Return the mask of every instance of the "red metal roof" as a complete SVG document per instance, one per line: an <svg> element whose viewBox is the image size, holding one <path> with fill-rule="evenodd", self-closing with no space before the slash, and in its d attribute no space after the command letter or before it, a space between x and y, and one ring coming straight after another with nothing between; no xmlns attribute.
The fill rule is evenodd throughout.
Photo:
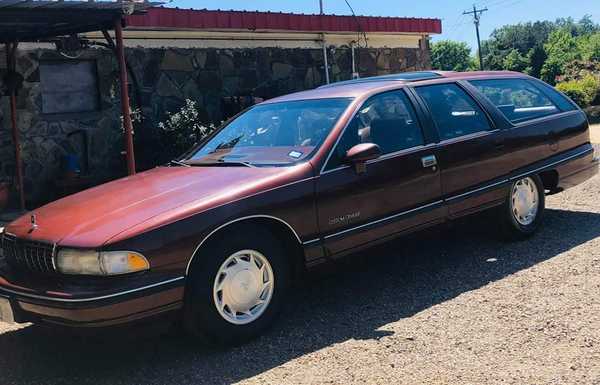
<svg viewBox="0 0 600 385"><path fill-rule="evenodd" d="M193 10L161 7L157 8L150 8L146 14L127 17L128 26L146 28L216 29L258 30L299 31L332 32L355 32L359 30L358 24L362 32L416 33L439 34L442 30L441 19L419 18L383 17L361 16L315 15L250 11Z"/></svg>

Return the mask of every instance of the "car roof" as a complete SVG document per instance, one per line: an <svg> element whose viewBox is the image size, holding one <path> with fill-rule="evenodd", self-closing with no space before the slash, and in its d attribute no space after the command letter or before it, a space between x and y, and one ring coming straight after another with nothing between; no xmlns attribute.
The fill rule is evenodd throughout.
<svg viewBox="0 0 600 385"><path fill-rule="evenodd" d="M381 90L381 91L410 83L412 85L435 83L448 79L459 80L463 79L509 77L525 77L527 76L517 72L509 71L475 71L465 72L443 71L415 71L413 72L407 72L342 81L321 86L315 89L298 92L274 98L267 101L264 103L272 103L286 101L295 101L312 99L335 98L354 98Z"/></svg>

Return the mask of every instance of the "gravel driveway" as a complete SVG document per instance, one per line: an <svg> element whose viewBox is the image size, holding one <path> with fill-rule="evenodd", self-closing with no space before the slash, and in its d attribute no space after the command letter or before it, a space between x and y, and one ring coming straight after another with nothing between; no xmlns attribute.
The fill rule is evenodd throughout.
<svg viewBox="0 0 600 385"><path fill-rule="evenodd" d="M247 345L227 351L213 350L196 346L182 336L150 334L134 337L109 336L86 339L48 332L38 327L15 328L0 323L0 384L210 384L230 383L259 384L377 384L416 384L427 383L460 384L600 384L600 178L596 177L582 186L548 198L545 225L538 235L528 241L505 244L495 239L489 216L434 229L424 234L385 245L344 261L333 271L313 275L299 286L282 318L267 335Z"/></svg>

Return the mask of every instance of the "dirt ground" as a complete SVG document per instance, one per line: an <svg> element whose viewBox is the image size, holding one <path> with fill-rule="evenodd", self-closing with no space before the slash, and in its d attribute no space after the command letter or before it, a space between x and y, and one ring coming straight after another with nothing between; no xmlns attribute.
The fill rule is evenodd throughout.
<svg viewBox="0 0 600 385"><path fill-rule="evenodd" d="M280 320L265 336L246 345L228 350L208 349L178 335L151 334L82 338L33 326L15 327L0 323L0 384L219 384L223 383L264 384L600 384L600 178L596 177L583 185L548 198L543 228L536 236L524 242L504 243L495 238L492 216L483 216L446 227L437 228L415 237L396 241L341 262L334 271L313 275L298 286Z"/></svg>

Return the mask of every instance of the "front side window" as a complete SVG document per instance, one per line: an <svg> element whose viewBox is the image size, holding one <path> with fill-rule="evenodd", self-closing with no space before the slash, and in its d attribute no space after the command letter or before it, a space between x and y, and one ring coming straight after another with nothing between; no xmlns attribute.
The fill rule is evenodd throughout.
<svg viewBox="0 0 600 385"><path fill-rule="evenodd" d="M319 148L352 99L348 98L334 98L330 99L306 100L263 104L255 106L232 121L192 153L184 162L198 164L209 163L232 163L241 162L257 166L272 165L276 166L289 165L308 158Z"/></svg>
<svg viewBox="0 0 600 385"><path fill-rule="evenodd" d="M517 123L558 113L560 110L549 97L529 81L522 79L491 79L487 80L479 80L470 82L493 103L504 115L509 120L513 123Z"/></svg>
<svg viewBox="0 0 600 385"><path fill-rule="evenodd" d="M438 130L440 136L440 140L446 140L483 131L487 131L491 129L488 119L482 110L472 98L463 90L455 84L439 84L441 85L424 86L415 88L416 92L424 101L427 105Z"/></svg>
<svg viewBox="0 0 600 385"><path fill-rule="evenodd" d="M376 143L384 155L424 144L423 134L412 105L403 90L383 93L372 97L363 104L349 124L336 147L327 165L327 169L333 169L343 164L347 151L352 147L360 143Z"/></svg>

